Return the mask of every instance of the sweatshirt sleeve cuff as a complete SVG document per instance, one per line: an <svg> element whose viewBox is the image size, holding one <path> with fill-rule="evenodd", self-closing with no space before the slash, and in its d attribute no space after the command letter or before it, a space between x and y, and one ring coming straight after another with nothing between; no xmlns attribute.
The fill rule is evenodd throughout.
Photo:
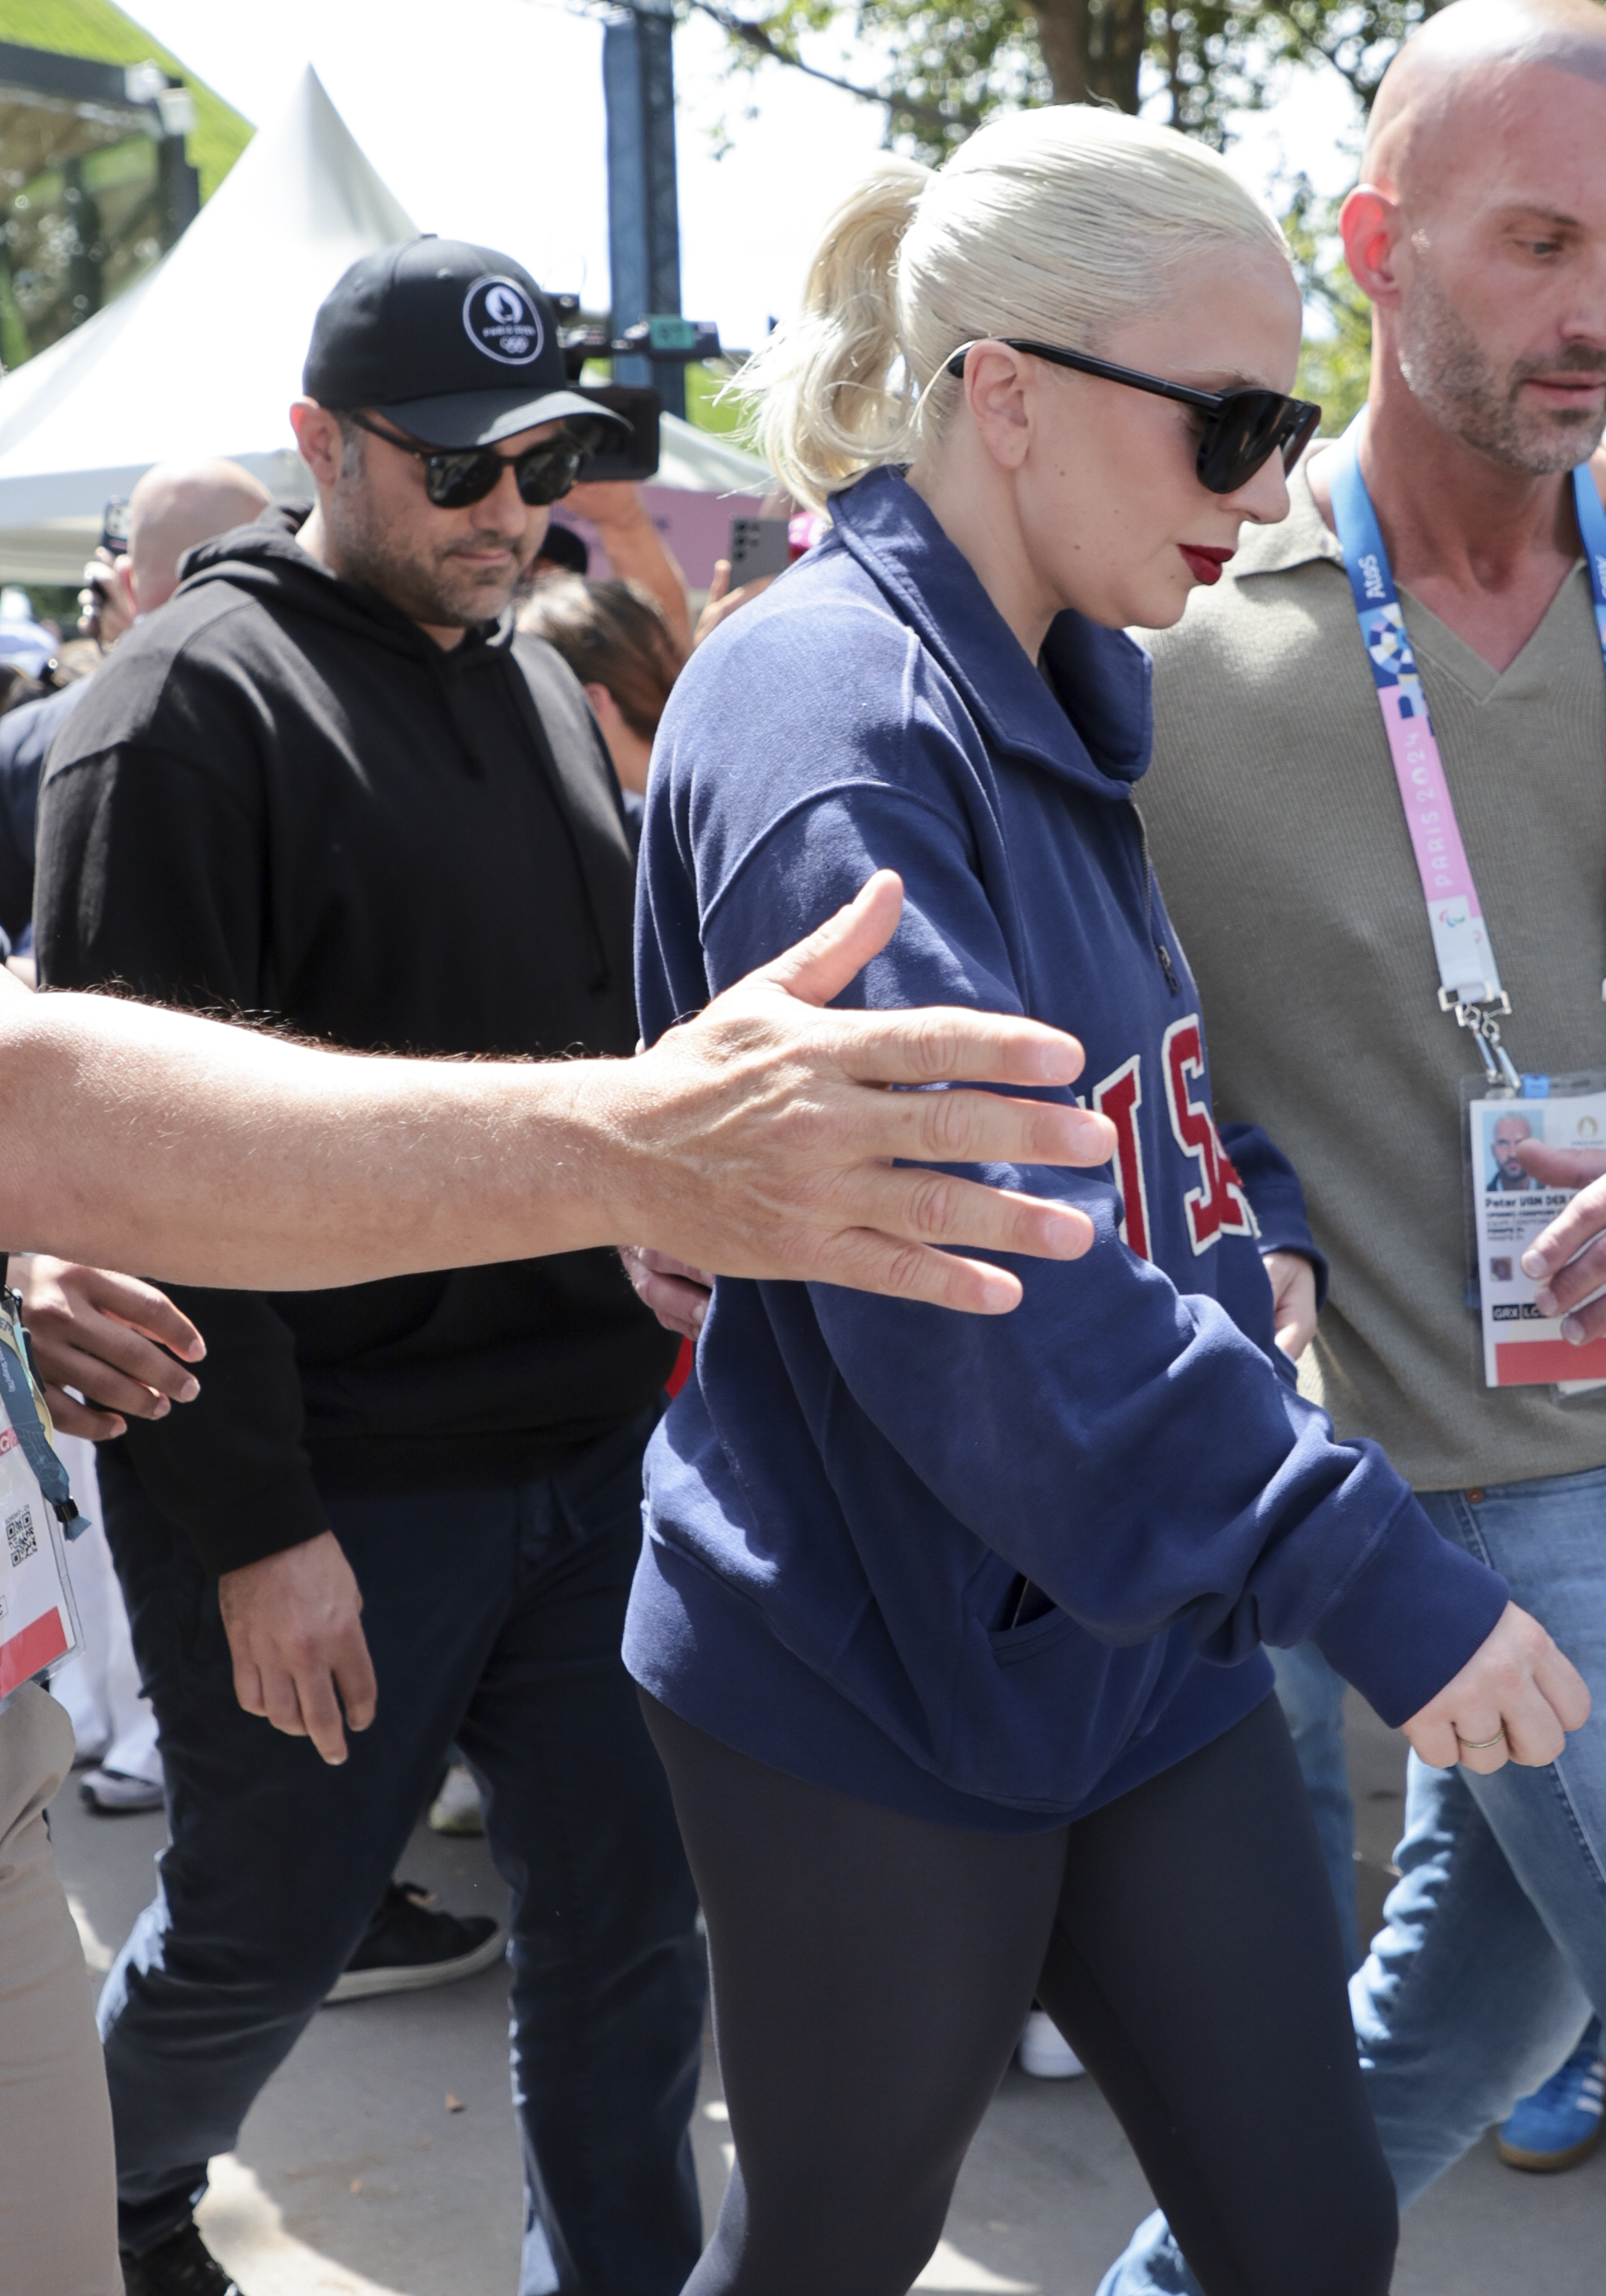
<svg viewBox="0 0 1606 2296"><path fill-rule="evenodd" d="M1463 1668L1494 1628L1509 1599L1504 1578L1439 1535L1413 1497L1409 1497L1312 1631L1312 1637L1338 1672L1359 1690L1387 1726L1398 1727L1438 1693Z"/></svg>
<svg viewBox="0 0 1606 2296"><path fill-rule="evenodd" d="M201 1525L193 1521L184 1525L207 1571L215 1578L322 1535L330 1528L327 1509L306 1468L298 1466L283 1476L241 1492L235 1503Z"/></svg>

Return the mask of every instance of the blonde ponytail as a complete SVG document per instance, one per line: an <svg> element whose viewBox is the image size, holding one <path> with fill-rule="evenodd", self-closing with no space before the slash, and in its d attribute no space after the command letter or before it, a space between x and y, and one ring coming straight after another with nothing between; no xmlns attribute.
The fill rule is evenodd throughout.
<svg viewBox="0 0 1606 2296"><path fill-rule="evenodd" d="M943 368L961 344L987 336L1028 336L1093 350L1111 328L1152 307L1193 260L1233 244L1289 254L1276 220L1209 148L1159 126L1096 106L1060 106L1008 115L977 132L936 172L890 154L833 213L809 272L801 315L778 328L738 379L758 403L752 436L778 478L798 499L813 506L868 468L912 461L934 442L962 390Z"/></svg>
<svg viewBox="0 0 1606 2296"><path fill-rule="evenodd" d="M916 162L889 153L832 215L808 273L799 317L777 329L741 375L741 388L758 396L760 409L754 433L760 451L780 480L799 501L817 504L848 478L881 461L904 459L915 404L901 365L896 277L899 249L933 171Z"/></svg>

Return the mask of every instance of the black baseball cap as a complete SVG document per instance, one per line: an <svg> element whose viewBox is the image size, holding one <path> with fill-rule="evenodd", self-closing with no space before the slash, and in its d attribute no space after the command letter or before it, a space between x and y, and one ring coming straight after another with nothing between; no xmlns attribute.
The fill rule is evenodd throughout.
<svg viewBox="0 0 1606 2296"><path fill-rule="evenodd" d="M359 258L342 276L318 310L302 379L305 394L328 408L374 410L424 445L451 449L488 446L537 424L562 419L579 435L630 426L569 385L553 309L521 266L496 250L429 234Z"/></svg>

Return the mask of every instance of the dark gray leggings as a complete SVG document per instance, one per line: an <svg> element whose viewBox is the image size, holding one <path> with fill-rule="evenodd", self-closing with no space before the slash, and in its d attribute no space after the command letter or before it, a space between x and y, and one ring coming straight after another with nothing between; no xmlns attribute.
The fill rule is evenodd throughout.
<svg viewBox="0 0 1606 2296"><path fill-rule="evenodd" d="M1395 2200L1358 2072L1331 1890L1284 1721L1273 1698L1216 1742L1075 1825L1022 1837L954 1831L800 1783L728 1749L643 1696L647 1722L666 1767L709 1931L718 2049L738 2161L717 2226L685 2296L904 2296L938 2243L959 2166L1009 2060L1034 1994L1052 2012L1117 2114L1207 2296L1384 2296L1397 2235Z"/></svg>

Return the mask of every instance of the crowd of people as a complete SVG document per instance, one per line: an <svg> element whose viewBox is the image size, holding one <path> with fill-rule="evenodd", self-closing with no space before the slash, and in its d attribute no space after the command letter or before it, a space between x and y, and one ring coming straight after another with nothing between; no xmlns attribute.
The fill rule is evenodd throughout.
<svg viewBox="0 0 1606 2296"><path fill-rule="evenodd" d="M0 2287L19 2296L242 2296L194 2221L209 2168L324 2001L509 1964L513 2099L526 2169L520 2296L904 2296L938 2243L959 2165L1009 2060L1097 2080L1159 2202L1100 2296L1385 2296L1403 2209L1495 2126L1513 2166L1565 2169L1600 2137L1606 1974L1606 1400L1559 1358L1606 1335L1606 1160L1501 1114L1490 1180L1463 1155L1470 1091L1541 1102L1606 1078L1606 20L1592 0L1456 0L1406 41L1379 90L1343 246L1374 319L1368 403L1339 439L1295 391L1302 304L1281 229L1216 153L1159 126L1074 105L999 119L933 171L888 154L830 219L801 305L746 371L767 463L823 534L783 578L697 602L633 488L585 480L613 416L566 382L552 306L511 256L427 237L360 259L320 308L291 421L314 498L283 504L228 463L157 468L135 490L92 673L0 718L1 890L43 994L0 980L0 1116L14 1299L0 1334L4 1430L69 1533L99 1660L0 1687L0 2074L20 2131L0 2164ZM167 1808L158 1892L117 1953L93 2028L42 1812L73 1761L92 1808ZM1546 1384L1485 1385L1469 1187L1541 1201L1521 1264L1563 1340ZM1359 1936L1341 1713L1348 1684L1411 1741L1405 1833L1381 1931ZM397 1864L448 1775L438 1822L481 1824L509 1898L506 1926L424 1905ZM706 2245L688 2138L710 1986L735 2161ZM71 1467L72 1500L32 1431L41 1403Z"/></svg>

